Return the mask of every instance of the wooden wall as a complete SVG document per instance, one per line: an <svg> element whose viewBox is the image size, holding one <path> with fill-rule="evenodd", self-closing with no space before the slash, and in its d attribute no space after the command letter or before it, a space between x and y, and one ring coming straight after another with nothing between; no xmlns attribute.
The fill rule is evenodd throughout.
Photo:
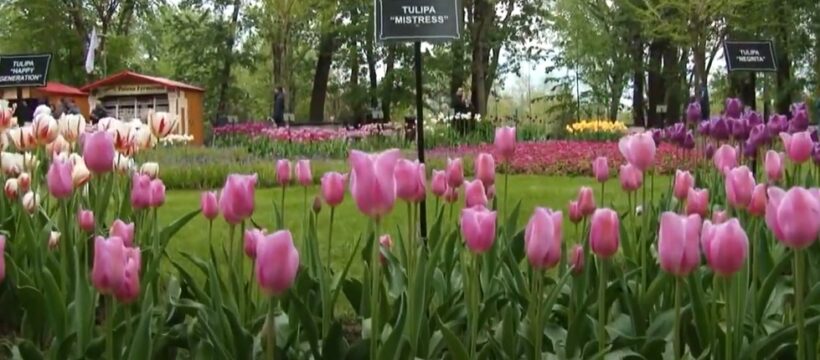
<svg viewBox="0 0 820 360"><path fill-rule="evenodd" d="M189 132L194 138L192 144L198 145L202 145L205 139L204 126L203 97L203 93L192 91L186 91L185 96L187 100L187 111L189 128Z"/></svg>

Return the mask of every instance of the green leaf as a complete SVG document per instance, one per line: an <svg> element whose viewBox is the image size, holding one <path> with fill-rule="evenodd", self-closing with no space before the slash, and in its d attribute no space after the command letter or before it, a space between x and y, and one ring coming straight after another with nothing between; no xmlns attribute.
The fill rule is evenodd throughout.
<svg viewBox="0 0 820 360"><path fill-rule="evenodd" d="M753 353L759 358L769 358L775 355L778 349L784 344L793 344L796 337L797 330L795 325L789 325L765 336L759 338L747 347L744 347L744 350L741 354L740 359L749 359ZM820 323L820 316L816 316L805 320L805 328L810 328Z"/></svg>
<svg viewBox="0 0 820 360"><path fill-rule="evenodd" d="M240 321L236 313L227 307L223 305L222 310L230 324L230 330L234 340L235 348L234 346L235 351L234 355L239 359L250 359L251 357L253 346L253 338L243 326Z"/></svg>
<svg viewBox="0 0 820 360"><path fill-rule="evenodd" d="M91 289L88 285L85 271L80 271L80 260L77 247L72 247L74 260L74 275L75 283L73 308L75 311L75 316L73 319L77 336L78 343L77 350L77 357L82 357L90 339L90 331L92 327L91 316L92 300Z"/></svg>
<svg viewBox="0 0 820 360"><path fill-rule="evenodd" d="M129 347L129 360L138 360L152 358L152 345L150 324L151 322L151 311L153 307L152 296L152 288L148 287L144 296L140 315L140 319L133 339Z"/></svg>
<svg viewBox="0 0 820 360"><path fill-rule="evenodd" d="M449 354L453 360L468 360L469 358L468 352L463 344L455 334L446 326L441 322L441 319L436 316L436 320L437 324L443 335L449 351Z"/></svg>
<svg viewBox="0 0 820 360"><path fill-rule="evenodd" d="M311 312L301 299L297 296L289 296L288 299L291 303L298 317L300 326L304 331L312 353L315 358L320 358L318 342L319 336L319 332L316 325L316 321Z"/></svg>
<svg viewBox="0 0 820 360"><path fill-rule="evenodd" d="M710 341L709 337L716 327L717 319L713 320L715 323L710 323L705 297L705 293L699 277L700 271L696 271L688 278L689 291L694 317L694 322L698 330L697 333L697 337L701 344L701 347Z"/></svg>
<svg viewBox="0 0 820 360"><path fill-rule="evenodd" d="M519 320L518 311L516 306L505 306L503 313L501 341L503 346L502 349L506 352L507 358L512 359L517 358L518 346L518 339L519 339L517 331L519 327Z"/></svg>
<svg viewBox="0 0 820 360"><path fill-rule="evenodd" d="M336 321L331 326L327 336L322 342L322 354L324 359L343 359L347 353L348 345L344 337L342 327L340 322Z"/></svg>
<svg viewBox="0 0 820 360"><path fill-rule="evenodd" d="M407 310L407 305L405 301L401 301L398 305L398 316L394 326L391 330L387 340L382 344L378 353L381 360L400 359L406 358L406 356L402 356L400 340L402 339L403 332L408 315Z"/></svg>
<svg viewBox="0 0 820 360"><path fill-rule="evenodd" d="M344 289L343 282L346 278L352 263L356 256L356 248L357 250L362 240L362 236L359 236L344 267L342 271L334 278L332 287L331 304L336 304L339 295ZM351 304L354 309L358 309L358 303L351 302ZM331 260L327 260L328 262Z"/></svg>
<svg viewBox="0 0 820 360"><path fill-rule="evenodd" d="M343 291L345 295L352 307L358 311L358 315L362 315L360 306L362 301L362 297L363 287L362 283L356 279L345 279L343 287Z"/></svg>
<svg viewBox="0 0 820 360"><path fill-rule="evenodd" d="M57 342L61 342L66 335L66 319L67 321L66 307L62 300L64 297L57 285L56 280L51 272L47 268L43 267L41 271L43 276L43 285L45 298L48 308L47 314L50 319L49 326L54 330L54 334Z"/></svg>
<svg viewBox="0 0 820 360"><path fill-rule="evenodd" d="M164 249L170 239L175 235L186 225L195 217L200 214L201 210L197 209L190 212L184 215L165 227L160 231L160 235L161 243Z"/></svg>
<svg viewBox="0 0 820 360"><path fill-rule="evenodd" d="M792 252L788 252L783 254L769 274L766 277L758 291L756 302L757 302L757 314L763 314L770 301L774 289L778 282L781 278L784 271L790 267L792 258Z"/></svg>
<svg viewBox="0 0 820 360"><path fill-rule="evenodd" d="M16 345L18 351L23 360L39 360L44 359L44 356L40 349L32 342L27 339Z"/></svg>

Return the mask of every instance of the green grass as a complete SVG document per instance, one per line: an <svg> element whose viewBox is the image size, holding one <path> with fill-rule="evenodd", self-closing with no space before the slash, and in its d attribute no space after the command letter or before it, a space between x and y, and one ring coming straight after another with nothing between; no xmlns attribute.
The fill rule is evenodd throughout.
<svg viewBox="0 0 820 360"><path fill-rule="evenodd" d="M511 175L509 179L509 206L510 212L519 200L521 204L520 215L517 220L517 229L522 229L535 207L539 206L564 211L564 241L571 243L579 242L566 210L568 202L576 197L579 186L591 186L595 191L596 200L600 207L600 185L590 178L529 175ZM348 193L344 202L336 209L333 242L333 252L330 260L333 267L339 269L353 253L357 237L369 229L370 220L359 213ZM198 215L176 235L169 245L169 255L176 258L180 252L186 252L205 258L208 253L208 220ZM166 203L160 211L161 222L168 223L199 207L200 191L175 190L169 192ZM293 234L297 247L302 241L302 221L305 209L303 201L304 188L295 186L287 189L285 223ZM256 211L252 220L273 232L274 217L273 204L280 199L280 189L258 189L256 196ZM383 222L382 233L389 233L395 237L400 228L403 233L407 230L407 206L399 200L393 211ZM617 180L611 180L606 185L605 206L626 209L627 199ZM325 263L328 243L327 239L330 209L324 206L319 217L320 253ZM229 241L229 226L219 217L214 222L213 242L222 244ZM501 174L497 179L498 207L502 208L504 178ZM669 177L656 177L655 182L656 191L665 190L669 185ZM435 199L431 196L428 201L428 225L433 222ZM314 186L307 189L307 205L311 206L313 197L317 194L318 188ZM361 271L361 260L354 259L352 271L355 275ZM451 224L457 221L459 209L454 209ZM456 205L462 206L463 196Z"/></svg>

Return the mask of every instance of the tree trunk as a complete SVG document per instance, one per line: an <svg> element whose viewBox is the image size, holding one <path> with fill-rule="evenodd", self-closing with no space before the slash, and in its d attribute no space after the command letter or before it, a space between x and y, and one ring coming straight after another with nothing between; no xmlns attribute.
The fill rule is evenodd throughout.
<svg viewBox="0 0 820 360"><path fill-rule="evenodd" d="M632 52L631 52L633 67L633 80L632 109L633 126L637 126L646 127L645 111L644 90L645 75L644 66L644 44L639 33L632 38Z"/></svg>
<svg viewBox="0 0 820 360"><path fill-rule="evenodd" d="M665 89L665 95L666 113L664 125L672 124L680 120L682 109L682 79L680 55L678 49L674 46L667 46L663 55L663 70Z"/></svg>
<svg viewBox="0 0 820 360"><path fill-rule="evenodd" d="M793 25L789 19L788 11L789 7L784 0L777 1L777 7L774 12L777 19L775 22L777 30L776 41L777 70L776 75L776 93L775 110L781 114L786 114L790 113L790 106L792 102L793 85L791 79L791 65L789 53L790 49L789 44L790 43L789 34L790 29Z"/></svg>
<svg viewBox="0 0 820 360"><path fill-rule="evenodd" d="M226 50L222 66L218 88L217 116L224 116L226 113L228 100L227 98L231 75L231 68L233 60L233 49L236 37L236 31L241 4L241 0L235 0L233 6L233 11L230 25L225 44Z"/></svg>
<svg viewBox="0 0 820 360"><path fill-rule="evenodd" d="M370 105L374 108L378 107L378 92L377 87L378 85L376 68L375 45L373 39L372 28L367 37L368 39L366 43L366 52L365 54L368 67L369 85ZM372 19L372 15L368 18Z"/></svg>
<svg viewBox="0 0 820 360"><path fill-rule="evenodd" d="M473 22L471 26L472 56L471 60L472 92L471 97L473 105L474 111L482 115L486 113L487 84L488 62L488 30L491 19L494 15L493 8L488 2L488 0L475 0L473 16Z"/></svg>
<svg viewBox="0 0 820 360"><path fill-rule="evenodd" d="M661 73L661 67L663 59L663 55L668 45L668 41L655 39L651 43L649 47L648 91L647 127L658 128L663 126L663 121L661 117L658 113L658 105L664 105L665 93L665 88L664 79Z"/></svg>
<svg viewBox="0 0 820 360"><path fill-rule="evenodd" d="M459 101L456 94L458 89L462 87L466 79L466 76L464 66L464 40L454 40L451 45L452 60L450 82L449 88L450 92L450 104L453 105Z"/></svg>
<svg viewBox="0 0 820 360"><path fill-rule="evenodd" d="M382 109L385 121L391 121L391 113L392 95L394 83L394 68L396 53L397 50L394 44L388 47L385 68L385 74L382 86L383 86Z"/></svg>
<svg viewBox="0 0 820 360"><path fill-rule="evenodd" d="M333 33L328 31L321 35L318 52L318 56L315 70L313 86L311 96L309 115L310 121L324 121L324 110L330 73L332 62L332 57L334 50L334 45L335 37Z"/></svg>
<svg viewBox="0 0 820 360"><path fill-rule="evenodd" d="M351 45L350 64L350 85L348 91L353 95L351 98L350 105L352 113L355 117L360 118L365 112L365 106L366 100L359 95L359 77L360 63L358 42L354 41Z"/></svg>

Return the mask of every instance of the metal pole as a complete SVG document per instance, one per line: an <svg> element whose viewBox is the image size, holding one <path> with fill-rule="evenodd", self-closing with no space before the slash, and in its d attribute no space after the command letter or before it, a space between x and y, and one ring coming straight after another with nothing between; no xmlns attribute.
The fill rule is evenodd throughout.
<svg viewBox="0 0 820 360"><path fill-rule="evenodd" d="M416 108L417 106L416 123L417 149L419 162L423 164L425 162L424 149L423 111L423 93L422 70L422 57L421 42L415 41L414 46L416 89ZM427 228L426 201L422 200L419 207L419 232L421 240L426 244L427 240Z"/></svg>

